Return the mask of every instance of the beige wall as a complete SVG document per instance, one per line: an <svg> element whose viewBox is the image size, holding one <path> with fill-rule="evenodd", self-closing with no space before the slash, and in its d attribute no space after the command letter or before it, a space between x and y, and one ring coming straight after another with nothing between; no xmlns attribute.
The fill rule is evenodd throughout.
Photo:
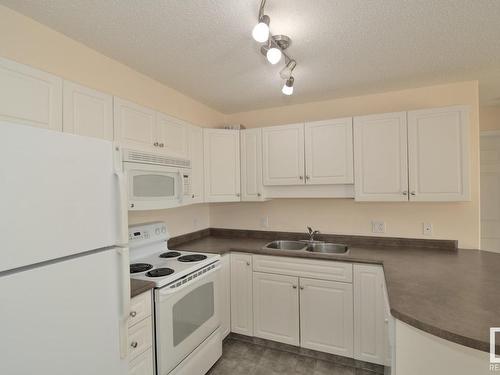
<svg viewBox="0 0 500 375"><path fill-rule="evenodd" d="M210 214L211 226L216 227L263 229L260 225L261 218L269 217L269 230L291 230L304 231L306 225L310 225L324 232L330 233L371 235L371 220L382 220L386 222L388 236L411 237L424 237L422 233L422 222L430 222L433 226L433 238L457 239L461 247L479 248L479 227L479 176L478 139L479 131L478 108L478 82L472 81L376 94L240 113L227 116L229 123L240 123L248 127L253 127L291 123L307 120L319 120L339 117L463 104L471 105L471 202L449 203L363 203L348 199L291 199L275 200L262 203L216 204L210 206Z"/></svg>
<svg viewBox="0 0 500 375"><path fill-rule="evenodd" d="M221 125L224 120L224 115L136 71L121 63L107 57L33 20L0 5L0 56L20 62L76 82L135 102L142 105L161 111L201 126L212 127ZM163 220L168 221L171 234L176 235L207 227L209 222L208 205L195 205L189 207L145 213L130 213L130 223Z"/></svg>
<svg viewBox="0 0 500 375"><path fill-rule="evenodd" d="M500 106L481 106L479 111L480 125L480 130L483 131L500 130Z"/></svg>

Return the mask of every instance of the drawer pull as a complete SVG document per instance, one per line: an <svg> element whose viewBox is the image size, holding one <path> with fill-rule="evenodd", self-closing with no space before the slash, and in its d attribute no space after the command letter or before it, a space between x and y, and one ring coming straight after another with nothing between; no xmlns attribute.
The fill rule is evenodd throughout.
<svg viewBox="0 0 500 375"><path fill-rule="evenodd" d="M131 343L131 347L133 348L137 348L138 344L136 341L134 341Z"/></svg>
<svg viewBox="0 0 500 375"><path fill-rule="evenodd" d="M133 319L137 314L137 312L135 311L132 311L131 310L130 315Z"/></svg>

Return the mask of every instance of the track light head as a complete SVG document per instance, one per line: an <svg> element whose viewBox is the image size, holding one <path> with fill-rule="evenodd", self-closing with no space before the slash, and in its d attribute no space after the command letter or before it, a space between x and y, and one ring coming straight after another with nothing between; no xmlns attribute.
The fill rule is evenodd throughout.
<svg viewBox="0 0 500 375"><path fill-rule="evenodd" d="M282 93L285 95L289 96L293 94L293 90L294 78L292 75L285 83L282 89Z"/></svg>
<svg viewBox="0 0 500 375"><path fill-rule="evenodd" d="M262 43L267 41L269 37L269 31L270 33L269 26L270 20L269 16L265 15L264 15L259 19L259 23L253 28L252 33L253 38L258 42Z"/></svg>

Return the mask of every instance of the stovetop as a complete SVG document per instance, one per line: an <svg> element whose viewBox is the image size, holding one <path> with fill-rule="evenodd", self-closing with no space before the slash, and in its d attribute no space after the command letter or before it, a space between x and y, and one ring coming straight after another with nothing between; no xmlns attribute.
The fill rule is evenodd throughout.
<svg viewBox="0 0 500 375"><path fill-rule="evenodd" d="M220 257L218 254L201 254L189 252L164 249L142 258L134 257L130 265L130 274L131 278L140 280L151 281L155 283L157 288L167 285L187 275L213 263L219 261Z"/></svg>

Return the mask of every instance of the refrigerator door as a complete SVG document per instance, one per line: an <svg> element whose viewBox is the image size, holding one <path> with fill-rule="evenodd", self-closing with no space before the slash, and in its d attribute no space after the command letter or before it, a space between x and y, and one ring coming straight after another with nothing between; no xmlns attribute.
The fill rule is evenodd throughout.
<svg viewBox="0 0 500 375"><path fill-rule="evenodd" d="M40 262L80 253L86 251L120 244L120 199L118 179L114 172L114 150L111 142L25 126L0 123L0 213L0 232L2 239L2 260L0 264L0 272Z"/></svg>
<svg viewBox="0 0 500 375"><path fill-rule="evenodd" d="M0 330L1 334L0 347L1 358L0 365L0 374L19 375L34 374L67 375L84 375L95 374L118 375L128 374L127 359L120 359L120 315L122 280L119 249L109 249L87 255L41 265L43 266L16 272L8 272L0 275Z"/></svg>

